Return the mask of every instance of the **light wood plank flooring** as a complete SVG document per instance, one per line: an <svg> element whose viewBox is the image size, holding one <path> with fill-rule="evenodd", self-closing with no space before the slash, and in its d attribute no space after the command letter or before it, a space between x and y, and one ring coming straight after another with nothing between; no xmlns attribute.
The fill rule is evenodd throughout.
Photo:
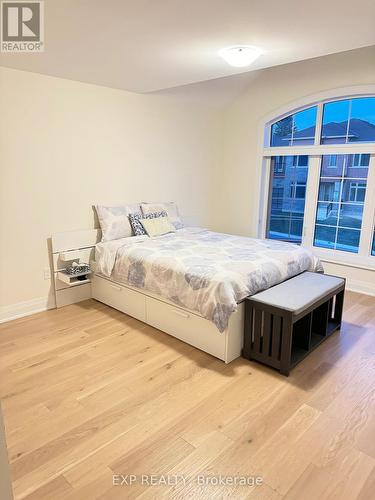
<svg viewBox="0 0 375 500"><path fill-rule="evenodd" d="M375 499L375 298L347 292L343 328L306 359L286 378L272 370L241 358L228 365L144 324L93 300L17 320L0 326L0 388L16 499L59 500L194 498L246 498L260 500ZM264 485L254 487L238 485L199 485L198 475L247 476L262 476ZM170 475L181 475L191 480L168 485L145 486L141 484L141 474ZM112 486L113 474L135 474L138 480L131 486Z"/></svg>

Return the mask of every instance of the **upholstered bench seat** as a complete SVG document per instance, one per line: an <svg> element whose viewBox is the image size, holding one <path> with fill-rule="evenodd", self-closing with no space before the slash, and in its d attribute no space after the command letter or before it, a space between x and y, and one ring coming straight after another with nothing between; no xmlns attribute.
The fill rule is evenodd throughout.
<svg viewBox="0 0 375 500"><path fill-rule="evenodd" d="M316 273L309 272L305 272L286 281L259 293L250 298L254 301L293 312L296 316L327 295L334 291L344 283L344 279L338 277Z"/></svg>

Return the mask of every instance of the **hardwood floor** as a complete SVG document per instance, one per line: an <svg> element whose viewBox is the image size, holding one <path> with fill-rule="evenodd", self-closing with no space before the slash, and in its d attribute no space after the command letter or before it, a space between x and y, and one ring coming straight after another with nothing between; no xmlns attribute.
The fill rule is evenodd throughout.
<svg viewBox="0 0 375 500"><path fill-rule="evenodd" d="M0 394L3 406L15 497L30 500L77 500L147 498L246 498L259 500L374 499L375 493L375 298L347 292L343 328L294 369L288 379L263 366L240 358L228 365L140 322L95 301L89 301L17 320L0 326ZM220 476L261 476L264 483L259 486L199 484L199 476ZM168 479L176 484L149 486L142 484L142 474L154 474L158 483ZM124 478L113 474L137 476L133 485L112 485Z"/></svg>

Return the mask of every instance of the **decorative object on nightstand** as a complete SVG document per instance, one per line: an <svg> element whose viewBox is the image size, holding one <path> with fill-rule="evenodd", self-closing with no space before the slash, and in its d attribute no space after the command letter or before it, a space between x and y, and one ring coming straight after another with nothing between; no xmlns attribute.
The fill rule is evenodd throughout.
<svg viewBox="0 0 375 500"><path fill-rule="evenodd" d="M71 266L68 266L65 270L66 274L74 276L85 274L89 274L90 272L90 268L89 264L85 263L81 263L73 262Z"/></svg>

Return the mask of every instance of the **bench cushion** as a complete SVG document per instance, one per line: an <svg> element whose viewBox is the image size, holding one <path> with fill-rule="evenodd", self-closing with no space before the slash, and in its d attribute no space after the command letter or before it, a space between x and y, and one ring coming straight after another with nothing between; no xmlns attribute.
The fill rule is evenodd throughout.
<svg viewBox="0 0 375 500"><path fill-rule="evenodd" d="M249 297L251 300L282 309L290 311L297 315L322 298L330 293L332 293L344 283L344 279L327 275L309 272L305 272L301 274L259 293Z"/></svg>

